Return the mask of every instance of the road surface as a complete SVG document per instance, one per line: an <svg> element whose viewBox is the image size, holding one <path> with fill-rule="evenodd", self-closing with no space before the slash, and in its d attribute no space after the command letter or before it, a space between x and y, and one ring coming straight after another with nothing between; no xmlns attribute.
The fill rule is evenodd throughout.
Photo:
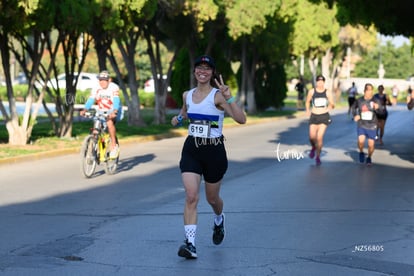
<svg viewBox="0 0 414 276"><path fill-rule="evenodd" d="M414 113L400 107L391 107L383 145L374 152L372 168L359 164L356 148L356 126L347 116L344 109L332 113L333 122L326 133L321 167L317 167L307 156L309 149L306 117L276 119L266 123L225 128L226 143L230 163L222 188L226 217L226 237L221 245L217 246L211 242L213 216L201 190L201 195L196 243L198 260L186 260L177 256L177 251L184 238L182 214L184 198L178 164L183 137L138 144L121 145L121 163L117 174L108 176L100 166L92 179L85 179L80 175L78 154L73 154L0 166L0 275L286 275L414 275L414 147Z"/></svg>

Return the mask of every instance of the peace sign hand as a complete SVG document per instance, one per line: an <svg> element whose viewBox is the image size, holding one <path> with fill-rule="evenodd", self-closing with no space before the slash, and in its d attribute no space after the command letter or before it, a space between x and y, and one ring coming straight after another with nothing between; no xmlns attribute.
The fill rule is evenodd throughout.
<svg viewBox="0 0 414 276"><path fill-rule="evenodd" d="M221 73L220 76L220 82L215 78L214 80L221 93L227 101L230 97L231 99L231 92L228 86L224 84L224 83Z"/></svg>

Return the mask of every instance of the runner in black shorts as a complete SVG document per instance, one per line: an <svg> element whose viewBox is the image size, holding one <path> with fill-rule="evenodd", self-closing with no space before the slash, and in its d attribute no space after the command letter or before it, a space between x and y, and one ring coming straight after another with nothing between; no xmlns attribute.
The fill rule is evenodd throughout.
<svg viewBox="0 0 414 276"><path fill-rule="evenodd" d="M377 123L378 127L376 133L376 134L379 139L379 143L382 145L383 144L383 140L385 125L388 115L387 105L392 105L391 101L388 95L384 93L384 86L379 84L378 89L378 93L374 95L374 97L380 104L380 106L378 110L376 110Z"/></svg>
<svg viewBox="0 0 414 276"><path fill-rule="evenodd" d="M357 88L354 81L353 83L352 81L352 85L348 90L348 116L352 115L351 114L351 109L356 99L356 97L358 93Z"/></svg>
<svg viewBox="0 0 414 276"><path fill-rule="evenodd" d="M332 122L329 114L329 110L333 109L334 105L331 93L324 88L325 84L325 80L324 76L320 75L316 77L316 84L315 88L310 90L307 97L306 104L306 111L309 118L309 140L312 148L309 154L310 159L316 156L315 160L317 166L321 165L320 155L322 150L323 142L323 138L328 125Z"/></svg>
<svg viewBox="0 0 414 276"><path fill-rule="evenodd" d="M243 124L247 121L243 110L235 103L235 99L231 94L229 87L225 85L222 77L214 78L215 64L212 58L208 56L200 56L195 62L194 75L197 81L197 86L183 94L183 106L179 115L173 117L171 123L175 126L183 120L189 120L188 134L182 150L180 165L183 183L186 195L184 213L184 219L185 243L179 248L178 255L187 259L197 258L195 243L197 224L197 208L201 179L204 177L206 197L215 214L212 241L217 245L221 243L224 238L225 231L224 226L223 201L219 195L222 179L227 169L228 163L222 131L225 111L237 122Z"/></svg>

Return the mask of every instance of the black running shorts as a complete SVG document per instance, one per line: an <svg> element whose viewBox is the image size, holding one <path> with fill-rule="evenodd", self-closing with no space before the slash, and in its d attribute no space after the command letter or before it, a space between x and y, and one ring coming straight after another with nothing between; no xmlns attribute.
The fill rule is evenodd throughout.
<svg viewBox="0 0 414 276"><path fill-rule="evenodd" d="M331 123L331 119L329 113L318 114L314 114L312 113L309 120L309 124L322 124L329 125Z"/></svg>
<svg viewBox="0 0 414 276"><path fill-rule="evenodd" d="M377 119L382 120L386 120L388 116L388 112L383 112L385 113L376 113L376 115Z"/></svg>
<svg viewBox="0 0 414 276"><path fill-rule="evenodd" d="M211 183L219 182L223 177L228 167L228 161L224 144L224 137L216 138L196 138L192 136L188 136L185 141L182 151L180 163L180 168L182 173L187 172L191 172L202 175L205 181Z"/></svg>

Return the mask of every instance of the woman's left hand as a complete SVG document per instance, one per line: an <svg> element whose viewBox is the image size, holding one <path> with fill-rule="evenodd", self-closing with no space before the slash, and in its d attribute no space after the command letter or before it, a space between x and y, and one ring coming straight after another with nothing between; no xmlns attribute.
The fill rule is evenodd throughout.
<svg viewBox="0 0 414 276"><path fill-rule="evenodd" d="M215 82L221 93L224 97L227 100L231 98L232 97L231 92L229 88L229 86L225 85L221 74L220 77L220 82L216 79L214 79Z"/></svg>

